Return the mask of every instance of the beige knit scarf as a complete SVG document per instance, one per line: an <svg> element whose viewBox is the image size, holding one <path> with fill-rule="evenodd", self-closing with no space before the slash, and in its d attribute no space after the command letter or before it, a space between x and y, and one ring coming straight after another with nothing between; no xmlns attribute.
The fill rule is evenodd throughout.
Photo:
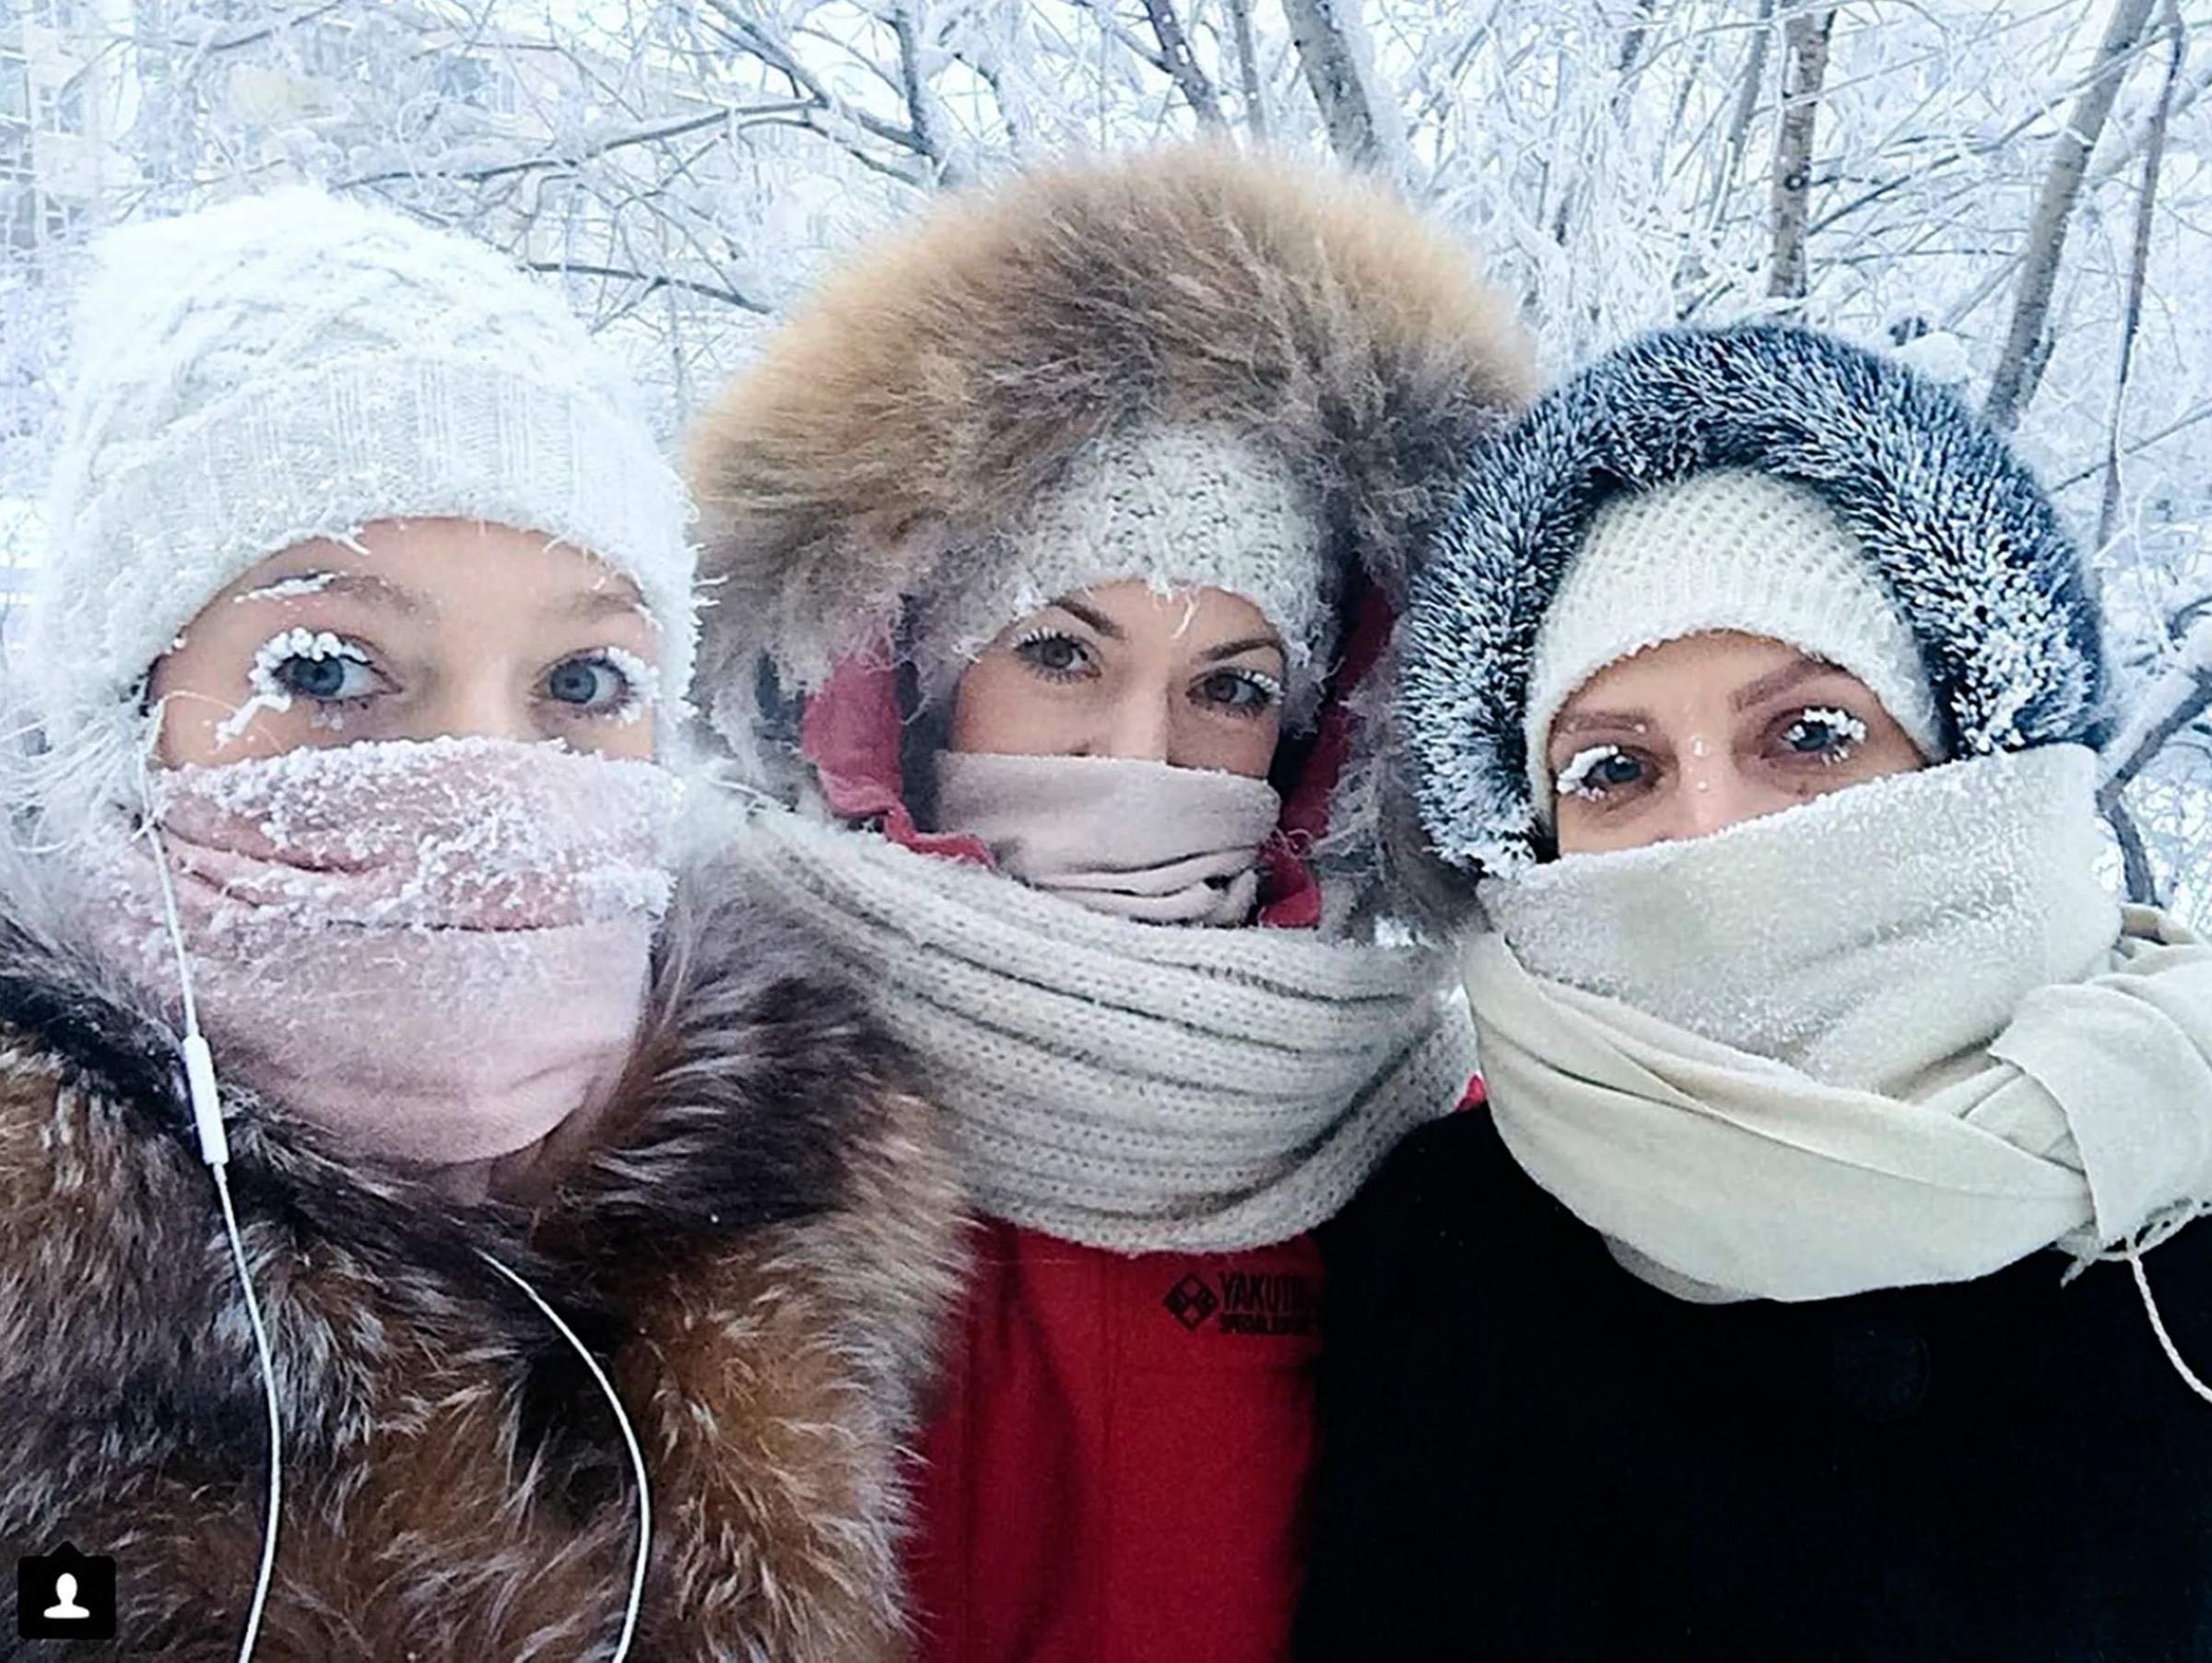
<svg viewBox="0 0 2212 1663"><path fill-rule="evenodd" d="M1333 1216L1404 1134L1455 1106L1474 1069L1472 1033L1438 954L1279 930L1164 927L1101 914L991 872L782 811L762 811L730 844L730 856L760 905L792 918L862 975L900 1037L921 1056L927 1092L947 1111L975 1201L989 1214L1074 1242L1122 1252L1238 1250L1289 1239Z"/></svg>
<svg viewBox="0 0 2212 1663"><path fill-rule="evenodd" d="M1498 931L1470 942L1462 961L1494 1113L1503 1139L1530 1174L1611 1242L1624 1264L1685 1297L1825 1298L1890 1286L1971 1280L2052 1245L2084 1256L2193 1214L2212 1192L2212 950L2155 912L2118 909L2094 880L2093 756L2076 747L1979 759L1856 787L1705 839L1618 855L1576 856L1483 886L1483 903Z"/></svg>

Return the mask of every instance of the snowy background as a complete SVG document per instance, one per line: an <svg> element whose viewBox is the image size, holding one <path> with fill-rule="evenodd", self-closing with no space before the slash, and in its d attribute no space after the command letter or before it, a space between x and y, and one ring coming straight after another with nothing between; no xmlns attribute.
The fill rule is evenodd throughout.
<svg viewBox="0 0 2212 1663"><path fill-rule="evenodd" d="M1519 300L1555 373L1643 326L1784 313L1900 351L2011 428L2095 552L2139 720L2114 752L2111 805L2130 885L2212 925L2212 0L1870 0L1820 6L1792 0L0 0L0 559L33 561L70 267L100 227L304 176L481 236L565 281L574 302L633 362L671 436L830 257L944 190L1055 153L1130 147L1206 129L1381 172L1448 227Z"/></svg>

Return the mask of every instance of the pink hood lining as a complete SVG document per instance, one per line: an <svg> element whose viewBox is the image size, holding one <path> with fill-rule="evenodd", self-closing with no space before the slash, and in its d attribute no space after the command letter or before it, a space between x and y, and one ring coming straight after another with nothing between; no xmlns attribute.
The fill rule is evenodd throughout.
<svg viewBox="0 0 2212 1663"><path fill-rule="evenodd" d="M875 824L888 840L919 853L993 867L992 857L979 840L963 834L922 832L902 793L901 738L906 725L892 654L877 652L845 658L806 702L800 726L800 753L815 771L831 812L851 824ZM1278 829L1262 851L1263 887L1255 925L1274 928L1316 928L1322 920L1322 892L1305 855L1328 829L1330 802L1356 742L1357 719L1349 705L1350 696L1380 659L1391 637L1395 617L1385 596L1371 584L1360 584L1351 606L1356 620L1324 694L1315 736L1296 780L1286 792Z"/></svg>

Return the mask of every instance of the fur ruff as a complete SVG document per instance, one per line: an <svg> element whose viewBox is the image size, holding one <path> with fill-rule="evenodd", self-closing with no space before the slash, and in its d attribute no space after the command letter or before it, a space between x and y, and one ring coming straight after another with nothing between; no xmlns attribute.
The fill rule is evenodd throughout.
<svg viewBox="0 0 2212 1663"><path fill-rule="evenodd" d="M1465 453L1529 396L1531 356L1505 302L1476 281L1472 258L1375 185L1196 144L1112 162L1050 169L942 204L918 225L847 263L699 422L688 468L701 508L702 574L716 600L705 619L702 700L724 740L743 756L758 744L759 666L772 660L785 693L812 690L836 660L890 640L901 603L946 562L989 558L994 529L1058 477L1085 443L1143 418L1220 424L1274 449L1324 508L1343 561L1402 600L1408 562Z"/></svg>
<svg viewBox="0 0 2212 1663"><path fill-rule="evenodd" d="M1547 611L1599 504L1613 491L1653 489L1706 469L1741 465L1775 474L1818 491L1855 536L1922 651L1950 756L1961 758L2053 743L2100 744L2109 725L2110 678L2087 568L2030 471L1949 392L1892 360L1796 326L1750 324L1648 335L1552 391L1471 467L1417 584L1403 632L1398 725L1410 757L1413 791L1430 850L1456 872L1441 888L1460 891L1468 874L1524 865L1537 855L1539 828L1528 782L1524 721L1535 647Z"/></svg>
<svg viewBox="0 0 2212 1663"><path fill-rule="evenodd" d="M596 1145L535 1209L454 1202L358 1159L338 1159L278 1106L230 1095L233 1194L277 1360L287 1456L283 1523L262 1657L563 1658L605 1653L621 1619L632 1556L632 1483L616 1429L572 1351L476 1254L481 1244L526 1275L605 1361L641 1434L654 1485L655 1538L637 1655L657 1658L865 1659L904 1655L897 1559L903 1503L897 1468L958 1277L956 1200L928 1109L906 1091L907 1063L850 992L794 934L764 925L709 873L669 926L652 1020ZM0 920L0 1542L33 1552L63 1541L118 1558L122 1619L112 1656L232 1657L260 1550L266 1464L261 1386L208 1177L199 1160L168 1032L36 920L33 897Z"/></svg>

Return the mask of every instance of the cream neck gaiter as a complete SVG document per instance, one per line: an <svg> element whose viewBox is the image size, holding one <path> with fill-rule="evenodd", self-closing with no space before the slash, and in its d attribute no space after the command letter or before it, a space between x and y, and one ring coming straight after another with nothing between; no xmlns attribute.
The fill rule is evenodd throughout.
<svg viewBox="0 0 2212 1663"><path fill-rule="evenodd" d="M529 1148L612 1084L626 1062L644 1005L653 931L671 894L670 838L680 787L665 768L505 740L457 738L418 742L368 742L217 766L159 770L149 776L150 808L168 856L200 1016L220 1068L337 1136L346 1147L437 1170L481 1162ZM175 1014L181 993L149 835L120 832L95 853L94 928L120 965Z"/></svg>
<svg viewBox="0 0 2212 1663"><path fill-rule="evenodd" d="M1002 871L1030 886L1100 913L1145 923L1235 927L1250 923L1258 900L1260 850L1279 821L1281 799L1265 779L1142 760L944 752L936 760L936 830L974 836L989 849Z"/></svg>
<svg viewBox="0 0 2212 1663"><path fill-rule="evenodd" d="M2056 745L1876 781L1701 840L1616 855L1579 855L1481 886L1492 930L1467 942L1461 961L1497 1127L1522 1167L1611 1244L1623 1265L1684 1297L1828 1298L1879 1288L1974 1279L2049 1246L2089 1256L2192 1215L2212 1193L2212 952L2157 914L2121 910L2095 879L2094 754Z"/></svg>

